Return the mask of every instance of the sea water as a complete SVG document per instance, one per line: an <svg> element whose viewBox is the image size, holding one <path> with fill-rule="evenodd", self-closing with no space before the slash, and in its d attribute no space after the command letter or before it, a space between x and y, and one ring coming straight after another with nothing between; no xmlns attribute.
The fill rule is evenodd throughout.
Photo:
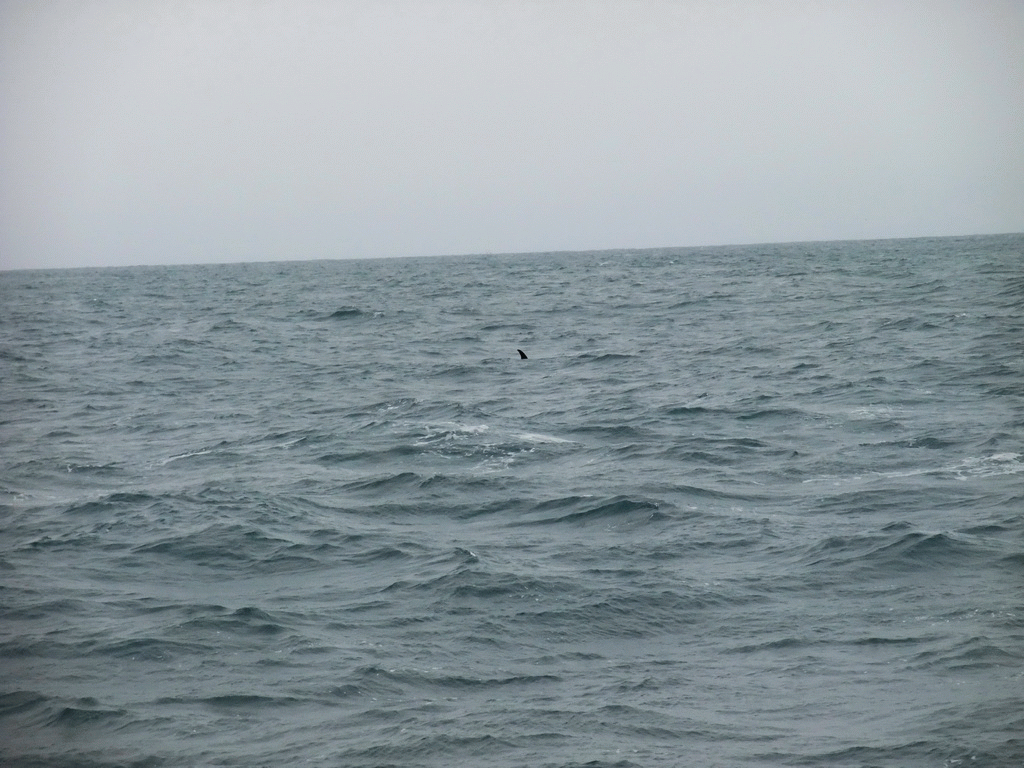
<svg viewBox="0 0 1024 768"><path fill-rule="evenodd" d="M659 766L1021 766L1024 757L1024 235L464 257L5 272L0 275L2 414L0 494L0 758L7 766L487 766Z"/></svg>

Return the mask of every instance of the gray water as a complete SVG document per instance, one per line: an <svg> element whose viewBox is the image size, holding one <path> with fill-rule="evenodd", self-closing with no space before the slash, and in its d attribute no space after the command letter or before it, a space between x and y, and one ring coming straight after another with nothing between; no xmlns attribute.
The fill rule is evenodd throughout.
<svg viewBox="0 0 1024 768"><path fill-rule="evenodd" d="M0 273L2 416L0 492L0 758L8 766L758 766L1021 766L1024 759L1024 235L504 256Z"/></svg>

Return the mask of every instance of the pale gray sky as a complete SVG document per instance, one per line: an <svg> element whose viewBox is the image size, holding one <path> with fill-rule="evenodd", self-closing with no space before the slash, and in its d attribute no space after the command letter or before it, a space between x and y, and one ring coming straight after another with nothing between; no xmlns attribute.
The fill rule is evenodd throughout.
<svg viewBox="0 0 1024 768"><path fill-rule="evenodd" d="M1 0L0 19L0 267L30 267L240 261L615 248L1024 231L1024 3L1019 0L515 0L71 0Z"/></svg>

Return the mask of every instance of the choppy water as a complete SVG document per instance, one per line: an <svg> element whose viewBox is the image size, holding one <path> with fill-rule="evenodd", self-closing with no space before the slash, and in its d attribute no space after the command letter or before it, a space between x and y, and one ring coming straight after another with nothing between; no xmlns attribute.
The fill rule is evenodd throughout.
<svg viewBox="0 0 1024 768"><path fill-rule="evenodd" d="M10 766L859 766L1021 766L1024 752L1024 236L1012 236L489 257L0 273L2 396L0 756Z"/></svg>

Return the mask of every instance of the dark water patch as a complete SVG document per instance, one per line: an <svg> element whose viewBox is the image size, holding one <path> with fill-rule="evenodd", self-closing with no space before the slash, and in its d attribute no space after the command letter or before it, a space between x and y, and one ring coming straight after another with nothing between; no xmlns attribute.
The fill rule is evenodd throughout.
<svg viewBox="0 0 1024 768"><path fill-rule="evenodd" d="M891 444L898 447L917 449L923 448L924 449L937 450L944 449L961 445L963 441L959 440L952 440L924 436L891 442Z"/></svg>
<svg viewBox="0 0 1024 768"><path fill-rule="evenodd" d="M674 508L665 502L641 498L615 497L603 500L597 500L587 497L568 497L541 503L528 513L529 519L519 519L511 525L570 525L582 527L593 525L616 526L629 523L644 522L654 522L665 518L667 510Z"/></svg>
<svg viewBox="0 0 1024 768"><path fill-rule="evenodd" d="M788 375L795 374L802 374L807 372L820 370L824 365L820 363L800 362L790 367L785 373Z"/></svg>
<svg viewBox="0 0 1024 768"><path fill-rule="evenodd" d="M404 672L394 669L387 669L374 665L368 665L357 669L343 677L342 681L330 689L333 695L347 698L354 696L373 698L378 697L395 697L407 695L410 688L409 682Z"/></svg>
<svg viewBox="0 0 1024 768"><path fill-rule="evenodd" d="M290 696L272 696L253 694L221 694L200 699L195 703L217 710L237 711L242 710L251 711L255 713L262 713L267 710L284 707L290 707L307 703L304 700ZM166 700L162 702L171 704L186 703L179 700Z"/></svg>
<svg viewBox="0 0 1024 768"><path fill-rule="evenodd" d="M344 491L359 492L367 491L372 492L391 491L418 487L422 484L423 480L420 476L412 472L402 472L398 474L349 482L343 486Z"/></svg>
<svg viewBox="0 0 1024 768"><path fill-rule="evenodd" d="M531 499L512 497L499 499L484 503L472 501L468 502L452 503L447 506L448 514L453 518L465 520L473 520L479 518L495 517L504 520L516 518L534 508L535 502Z"/></svg>
<svg viewBox="0 0 1024 768"><path fill-rule="evenodd" d="M20 715L37 711L49 701L48 697L33 691L12 691L0 694L0 719L16 715Z"/></svg>
<svg viewBox="0 0 1024 768"><path fill-rule="evenodd" d="M744 602L744 598L725 595L705 589L692 588L690 592L684 593L673 590L643 591L604 597L596 597L591 600L574 600L575 605L516 612L515 617L516 623L555 637L561 642L584 642L596 639L635 639L656 637L668 633L679 632L682 636L697 630L702 612Z"/></svg>
<svg viewBox="0 0 1024 768"><path fill-rule="evenodd" d="M259 546L272 542L261 530L241 525L212 525L193 533L173 536L160 541L139 546L134 550L136 554L146 554L167 555L199 566L226 565L254 562L253 545Z"/></svg>
<svg viewBox="0 0 1024 768"><path fill-rule="evenodd" d="M65 510L65 514L72 515L104 515L115 514L126 508L132 508L149 505L157 502L158 498L146 493L115 492L101 499L84 502L78 502L69 506Z"/></svg>
<svg viewBox="0 0 1024 768"><path fill-rule="evenodd" d="M325 317L328 320L350 320L365 317L366 313L362 310L358 308L350 306L344 306L335 310Z"/></svg>
<svg viewBox="0 0 1024 768"><path fill-rule="evenodd" d="M995 397L1005 397L1024 398L1024 384L1017 381L1008 383L992 383L982 384L981 387L986 394Z"/></svg>
<svg viewBox="0 0 1024 768"><path fill-rule="evenodd" d="M764 640L756 643L740 645L721 649L723 653L729 653L746 654L766 652L789 651L798 649L803 650L816 644L817 641L804 638L784 637L768 640Z"/></svg>
<svg viewBox="0 0 1024 768"><path fill-rule="evenodd" d="M454 735L444 734L428 736L418 736L408 734L390 740L384 743L357 749L346 749L339 756L346 760L354 760L363 765L388 766L412 765L425 759L443 760L447 763L471 760L495 760L515 746L513 742L487 735Z"/></svg>
<svg viewBox="0 0 1024 768"><path fill-rule="evenodd" d="M933 500L930 494L925 493L918 489L894 486L889 488L841 492L833 495L815 499L810 506L811 513L847 515L895 514L901 511L915 510L932 506Z"/></svg>
<svg viewBox="0 0 1024 768"><path fill-rule="evenodd" d="M460 610L466 606L489 600L535 600L546 597L567 598L578 590L574 581L550 577L542 579L516 573L487 571L479 568L465 568L418 585L416 587L437 595L435 602L439 610Z"/></svg>
<svg viewBox="0 0 1024 768"><path fill-rule="evenodd" d="M704 406L688 405L677 405L673 406L666 406L660 409L660 413L664 416L671 417L686 417L699 416L718 412L716 409Z"/></svg>
<svg viewBox="0 0 1024 768"><path fill-rule="evenodd" d="M254 569L262 573L298 571L314 568L331 555L336 545L326 542L298 542L278 537L260 528L239 524L214 524L190 533L170 536L132 549L133 562L139 564L143 558L157 556L166 557L190 566L207 568Z"/></svg>
<svg viewBox="0 0 1024 768"><path fill-rule="evenodd" d="M490 323L480 326L479 330L485 332L508 331L514 332L517 335L527 334L534 329L532 325L525 325L517 322L515 323Z"/></svg>
<svg viewBox="0 0 1024 768"><path fill-rule="evenodd" d="M100 464L85 464L69 463L66 470L70 473L111 474L123 471L125 469L125 465L115 462Z"/></svg>
<svg viewBox="0 0 1024 768"><path fill-rule="evenodd" d="M730 437L708 436L704 438L708 445L717 450L730 451L743 454L747 454L762 449L769 449L773 447L770 443L760 439L747 437Z"/></svg>
<svg viewBox="0 0 1024 768"><path fill-rule="evenodd" d="M415 570L409 577L400 579L390 584L385 591L391 591L411 589L430 592L450 583L452 579L466 573L466 568L479 563L479 557L473 551L459 547L450 550L432 551L415 560Z"/></svg>
<svg viewBox="0 0 1024 768"><path fill-rule="evenodd" d="M0 658L25 660L32 659L71 659L81 657L84 645L88 651L89 642L83 644L76 642L71 643L48 639L39 639L27 637L15 637L15 639L0 641Z"/></svg>
<svg viewBox="0 0 1024 768"><path fill-rule="evenodd" d="M939 565L951 565L968 562L975 560L980 552L973 544L951 534L937 533L912 532L899 537L895 540L875 550L873 554L890 561L926 565L932 567Z"/></svg>
<svg viewBox="0 0 1024 768"><path fill-rule="evenodd" d="M942 647L926 650L914 655L910 660L911 667L950 672L979 671L994 667L1004 667L1010 669L1019 669L1024 659L1021 649L1009 650L998 645L986 636L974 636Z"/></svg>
<svg viewBox="0 0 1024 768"><path fill-rule="evenodd" d="M1018 552L999 558L999 563L1015 571L1024 572L1024 552Z"/></svg>
<svg viewBox="0 0 1024 768"><path fill-rule="evenodd" d="M26 543L18 548L23 551L30 550L59 552L65 550L85 550L102 548L102 537L85 530L76 529L65 532L56 536L42 536Z"/></svg>
<svg viewBox="0 0 1024 768"><path fill-rule="evenodd" d="M586 353L576 356L576 361L584 363L606 364L637 359L637 355L622 353Z"/></svg>
<svg viewBox="0 0 1024 768"><path fill-rule="evenodd" d="M98 701L91 697L76 699L70 706L56 707L44 721L44 725L66 728L93 728L99 725L119 720L127 715L126 711L118 709L109 709L101 707Z"/></svg>
<svg viewBox="0 0 1024 768"><path fill-rule="evenodd" d="M432 366L429 370L425 371L425 375L431 377L449 378L456 379L462 384L467 384L481 372L480 366L475 365L457 364L445 363L440 365Z"/></svg>
<svg viewBox="0 0 1024 768"><path fill-rule="evenodd" d="M530 674L523 675L509 674L474 676L441 671L414 669L398 669L386 670L374 667L369 667L358 672L357 676L361 678L371 676L378 680L388 681L392 688L409 689L441 695L457 695L461 691L487 691L523 687L540 687L551 686L562 681L557 675L544 674L540 675Z"/></svg>
<svg viewBox="0 0 1024 768"><path fill-rule="evenodd" d="M173 634L205 637L211 640L222 634L226 637L247 638L269 638L280 635L289 629L290 624L280 617L253 607L244 607L229 613L218 611L213 614L198 616L183 622L172 630ZM197 640L189 640L190 644Z"/></svg>
<svg viewBox="0 0 1024 768"><path fill-rule="evenodd" d="M756 756L770 765L791 765L818 768L822 766L832 766L836 768L869 768L895 766L903 768L924 768L935 765L956 765L958 762L947 762L950 753L947 748L932 741L922 739L909 742L902 740L882 745L859 745L824 751L803 750L799 752L785 753L776 752L760 754Z"/></svg>
<svg viewBox="0 0 1024 768"><path fill-rule="evenodd" d="M771 497L763 493L750 493L745 489L735 485L729 486L729 490L703 487L691 485L674 484L665 487L674 494L679 494L685 498L700 499L741 501L752 502L769 500Z"/></svg>
<svg viewBox="0 0 1024 768"><path fill-rule="evenodd" d="M1024 304L1024 276L1012 275L1014 276L1007 276L1003 279L1001 287L996 294L1000 297L1019 300ZM1010 306L1017 307L1022 305L1015 302Z"/></svg>
<svg viewBox="0 0 1024 768"><path fill-rule="evenodd" d="M701 450L695 450L681 446L673 446L663 451L662 454L665 458L670 458L691 464L701 465L724 466L734 463L737 459L733 456L723 455Z"/></svg>
<svg viewBox="0 0 1024 768"><path fill-rule="evenodd" d="M880 331L932 331L941 327L923 318L910 316L896 319L891 318L882 320L876 328Z"/></svg>
<svg viewBox="0 0 1024 768"><path fill-rule="evenodd" d="M380 450L353 449L345 452L331 452L317 457L316 461L322 464L329 465L351 463L364 463L378 466L405 457L416 456L422 452L417 446L409 444L391 446Z"/></svg>
<svg viewBox="0 0 1024 768"><path fill-rule="evenodd" d="M858 646L876 647L913 645L925 642L931 642L936 640L941 636L937 635L929 635L927 636L914 636L892 637L870 636L858 638L848 641L851 644Z"/></svg>
<svg viewBox="0 0 1024 768"><path fill-rule="evenodd" d="M33 591L30 599L27 595L23 595L16 606L9 604L0 607L0 617L7 621L33 621L44 620L50 617L70 617L95 615L97 611L97 605L92 601L80 599L64 598L52 599Z"/></svg>
<svg viewBox="0 0 1024 768"><path fill-rule="evenodd" d="M25 363L30 362L33 358L18 353L7 348L0 348L0 360L8 362L16 362Z"/></svg>
<svg viewBox="0 0 1024 768"><path fill-rule="evenodd" d="M740 412L736 414L736 419L740 421L763 420L777 420L787 422L794 422L814 418L814 415L799 409L782 407L780 408L764 408Z"/></svg>
<svg viewBox="0 0 1024 768"><path fill-rule="evenodd" d="M190 657L201 658L213 650L213 646L205 644L183 642L154 637L117 641L99 646L92 652L100 655L139 661L149 661L166 662Z"/></svg>
<svg viewBox="0 0 1024 768"><path fill-rule="evenodd" d="M407 547L386 545L348 554L345 557L346 562L352 564L382 565L389 562L406 561L414 556Z"/></svg>
<svg viewBox="0 0 1024 768"><path fill-rule="evenodd" d="M806 548L801 557L802 563L817 569L848 569L885 576L894 576L911 571L930 571L944 572L949 568L970 566L988 562L991 551L974 541L951 533L928 533L917 531L905 532L905 526L899 525L874 533L865 533L830 537Z"/></svg>
<svg viewBox="0 0 1024 768"><path fill-rule="evenodd" d="M1009 768L1020 764L1020 756L1024 754L1024 714L1017 699L1011 696L993 694L982 702L974 702L965 706L952 705L940 708L931 715L928 724L928 733L939 743L945 741L956 748L948 762L949 766L974 763ZM950 739L950 734L961 734L977 721L986 723L986 730L972 739L970 747L962 746L961 739Z"/></svg>

